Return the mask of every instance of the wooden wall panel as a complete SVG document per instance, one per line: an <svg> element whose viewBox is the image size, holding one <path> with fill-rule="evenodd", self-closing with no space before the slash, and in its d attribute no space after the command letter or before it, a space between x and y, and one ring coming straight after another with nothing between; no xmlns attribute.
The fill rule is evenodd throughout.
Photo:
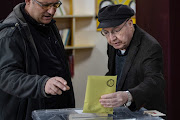
<svg viewBox="0 0 180 120"><path fill-rule="evenodd" d="M174 120L179 118L180 100L179 93L180 89L180 71L179 73L180 65L180 37L179 39L180 31L180 16L179 9L180 1L178 0L169 0L170 2L170 37L169 41L170 47L170 53L169 58L170 56L170 62L169 69L170 75L168 83L168 94L169 92L168 101L168 111L170 116L168 120Z"/></svg>
<svg viewBox="0 0 180 120"><path fill-rule="evenodd" d="M163 49L164 53L164 70L166 82L166 89L165 94L166 92L167 113L167 119L170 120L174 120L174 119L179 117L178 114L179 109L180 107L180 103L179 105L180 98L178 98L180 89L178 89L180 84L180 77L179 72L180 62L179 53L180 49L179 45L180 41L179 38L180 30L180 21L179 23L180 17L178 5L180 5L180 1L176 0L160 0L156 1L150 0L138 0L136 1L137 5L137 15L136 13L137 20L137 24L156 38L160 43Z"/></svg>

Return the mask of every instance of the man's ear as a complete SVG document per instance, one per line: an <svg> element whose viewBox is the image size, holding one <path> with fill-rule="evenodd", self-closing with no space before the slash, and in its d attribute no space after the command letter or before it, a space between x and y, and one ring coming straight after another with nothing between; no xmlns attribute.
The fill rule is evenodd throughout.
<svg viewBox="0 0 180 120"><path fill-rule="evenodd" d="M133 20L130 18L128 22L129 25L132 26L133 26Z"/></svg>
<svg viewBox="0 0 180 120"><path fill-rule="evenodd" d="M25 0L26 5L25 6L25 10L28 14L29 13L28 10L29 12L30 4L31 0Z"/></svg>
<svg viewBox="0 0 180 120"><path fill-rule="evenodd" d="M28 6L29 5L31 0L25 0L25 2Z"/></svg>

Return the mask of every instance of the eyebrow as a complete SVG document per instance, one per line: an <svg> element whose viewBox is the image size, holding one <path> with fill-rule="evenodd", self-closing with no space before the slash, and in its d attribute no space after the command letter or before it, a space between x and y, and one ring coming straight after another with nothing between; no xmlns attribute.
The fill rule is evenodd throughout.
<svg viewBox="0 0 180 120"><path fill-rule="evenodd" d="M54 3L50 2L52 3L46 2L41 2L37 1L42 4L54 4L60 2L58 1Z"/></svg>
<svg viewBox="0 0 180 120"><path fill-rule="evenodd" d="M115 26L117 27L112 27L112 30L110 31L112 31L118 28L120 26ZM101 29L104 31L109 32L108 30Z"/></svg>

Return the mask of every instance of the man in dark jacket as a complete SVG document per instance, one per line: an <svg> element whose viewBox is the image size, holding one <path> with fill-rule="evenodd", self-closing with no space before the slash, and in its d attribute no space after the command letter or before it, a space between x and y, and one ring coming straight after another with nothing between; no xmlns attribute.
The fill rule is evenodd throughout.
<svg viewBox="0 0 180 120"><path fill-rule="evenodd" d="M108 67L109 71L108 71L107 75L118 75L117 84L117 92L101 96L100 103L105 107L116 107L124 105L128 107L132 110L137 110L143 107L150 110L157 110L161 112L166 113L164 93L165 81L163 75L163 56L162 49L160 45L157 40L137 26L133 24L131 17L134 15L134 11L129 7L125 5L113 5L107 6L99 10L98 19L100 23L98 28L102 28L101 34L106 37L108 42L108 48L107 52L108 56Z"/></svg>
<svg viewBox="0 0 180 120"><path fill-rule="evenodd" d="M57 28L53 19L56 10L62 3L58 0L25 0L25 3L21 3L17 5L9 15L0 25L0 120L31 120L31 114L33 110L44 109L74 108L75 106L74 94L70 74L63 44Z"/></svg>

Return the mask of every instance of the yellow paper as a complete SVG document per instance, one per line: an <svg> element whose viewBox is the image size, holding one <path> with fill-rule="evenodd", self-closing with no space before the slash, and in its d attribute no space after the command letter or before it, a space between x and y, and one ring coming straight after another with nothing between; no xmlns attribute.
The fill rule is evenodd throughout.
<svg viewBox="0 0 180 120"><path fill-rule="evenodd" d="M85 97L83 111L85 113L102 113L113 114L113 108L106 108L101 105L99 101L100 97L105 94L114 93L116 90L116 84L117 76L88 76L87 84L86 88L86 92Z"/></svg>

